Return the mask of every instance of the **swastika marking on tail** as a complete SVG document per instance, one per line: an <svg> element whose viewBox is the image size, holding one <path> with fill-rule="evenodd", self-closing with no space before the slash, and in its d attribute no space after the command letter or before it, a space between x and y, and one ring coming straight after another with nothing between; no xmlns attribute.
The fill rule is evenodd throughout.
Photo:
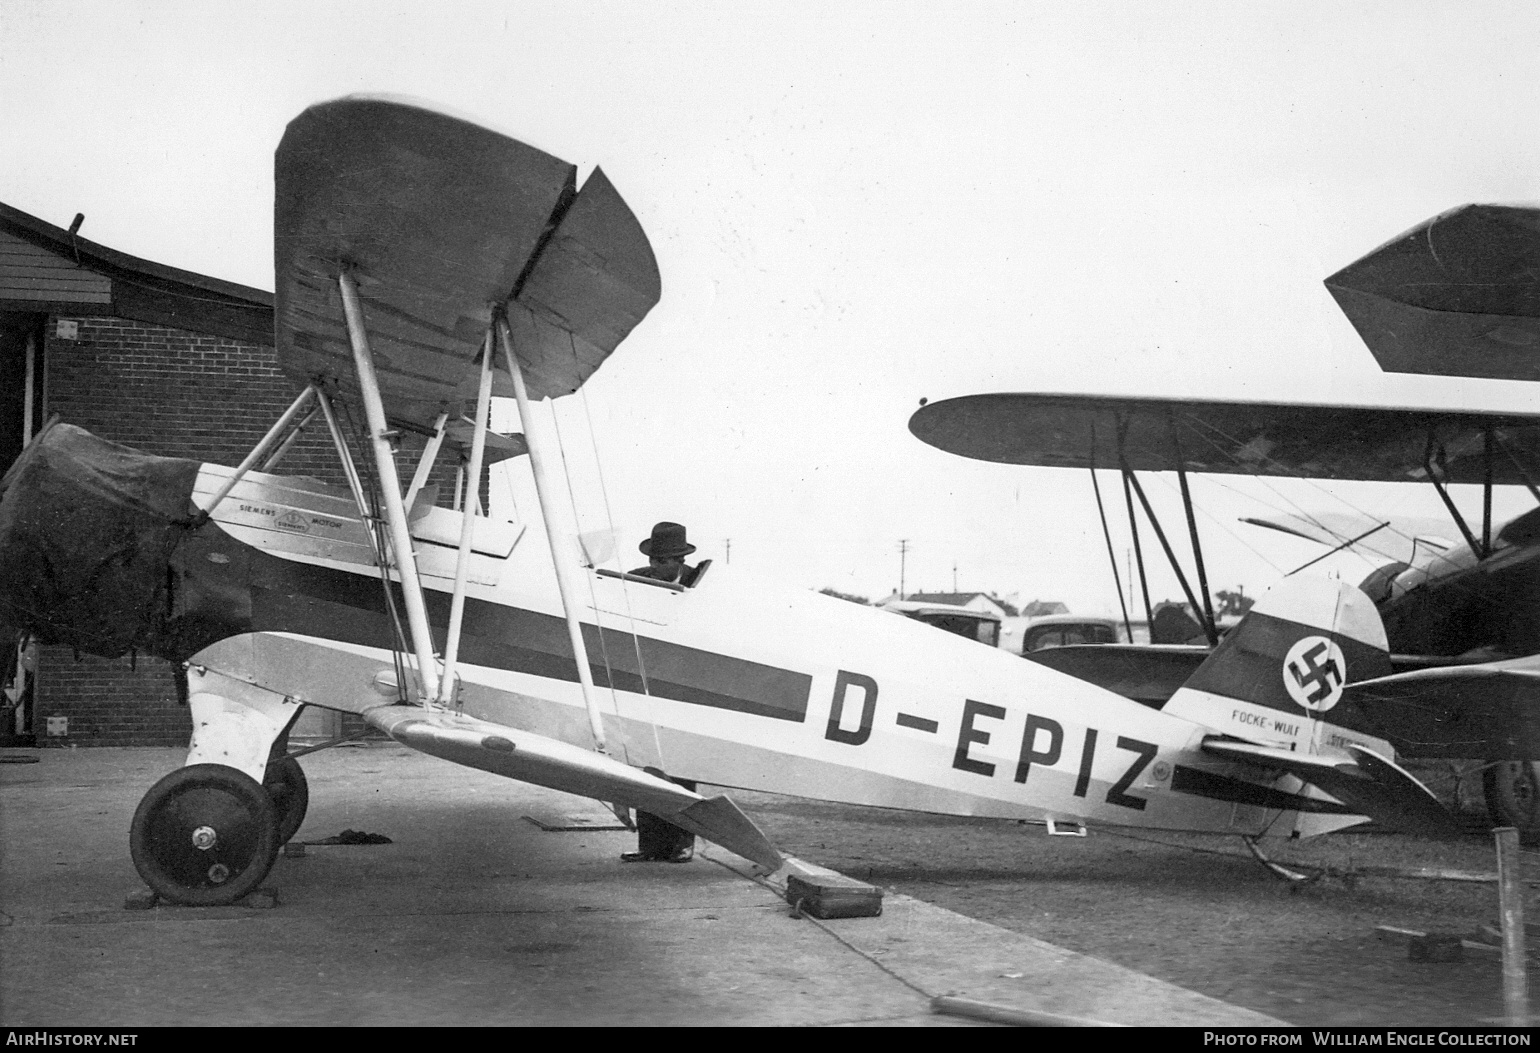
<svg viewBox="0 0 1540 1053"><path fill-rule="evenodd" d="M1291 698L1304 709L1321 714L1330 709L1340 700L1346 679L1346 661L1340 647L1328 638L1321 636L1310 636L1297 641L1288 651L1284 661L1282 673L1285 686Z"/></svg>

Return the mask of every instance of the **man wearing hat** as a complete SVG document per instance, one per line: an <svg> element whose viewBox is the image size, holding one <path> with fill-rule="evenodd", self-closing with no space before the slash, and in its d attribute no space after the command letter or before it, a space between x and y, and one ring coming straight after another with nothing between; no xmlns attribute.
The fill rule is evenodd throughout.
<svg viewBox="0 0 1540 1053"><path fill-rule="evenodd" d="M686 584L695 570L684 562L684 557L695 551L695 546L687 542L685 526L671 522L659 522L654 526L651 536L639 544L640 551L649 558L649 565L629 572L635 575L662 581ZM636 814L639 851L622 854L623 861L687 862L693 857L694 835L658 816L639 809ZM697 788L694 782L675 779L676 783L693 792Z"/></svg>
<svg viewBox="0 0 1540 1053"><path fill-rule="evenodd" d="M636 575L672 583L688 584L694 568L685 564L684 557L694 552L697 547L687 542L685 526L671 522L660 522L654 525L651 536L639 544L640 552L649 557L649 565L629 572Z"/></svg>

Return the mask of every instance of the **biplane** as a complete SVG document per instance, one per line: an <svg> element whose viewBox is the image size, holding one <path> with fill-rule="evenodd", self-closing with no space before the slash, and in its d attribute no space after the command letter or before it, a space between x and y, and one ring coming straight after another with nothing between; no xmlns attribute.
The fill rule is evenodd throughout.
<svg viewBox="0 0 1540 1053"><path fill-rule="evenodd" d="M1265 598L1231 638L1247 647L1213 654L1180 704L1157 711L1065 674L889 614L701 563L688 587L597 565L562 525L538 402L572 394L659 301L661 280L642 226L600 169L578 189L572 164L429 107L367 96L311 106L289 125L276 153L276 349L299 391L292 406L236 468L142 455L59 421L36 436L6 475L0 505L0 612L10 628L109 658L136 649L179 662L194 729L185 764L150 788L130 824L132 860L149 887L168 900L192 904L231 903L258 885L302 820L308 793L286 735L306 705L351 713L398 743L448 760L659 816L769 869L782 862L776 848L730 799L684 788L699 783L919 811L1042 821L1065 833L1096 823L1267 837L1325 832L1371 818L1405 829L1448 829L1448 816L1375 737L1334 727L1328 713L1347 683L1387 672L1384 633L1372 604L1353 588L1304 580ZM544 528L480 515L475 495L484 462L493 456L528 457ZM299 423L318 416L333 437L345 487L275 470ZM431 501L425 479L453 444L465 463L452 507ZM515 399L523 435L489 434L491 398ZM402 465L401 433L413 429L430 435L417 466Z"/></svg>
<svg viewBox="0 0 1540 1053"><path fill-rule="evenodd" d="M1392 744L1398 757L1482 760L1488 809L1499 823L1540 831L1540 721L1534 714L1540 699L1540 506L1502 524L1492 521L1493 486L1524 486L1540 504L1540 415L1409 408L1002 392L924 404L911 418L911 432L927 443L964 457L1023 465L1114 470L1119 473L1147 608L1149 596L1137 513L1142 511L1208 636L1205 647L1065 648L1035 656L1042 662L1161 708L1219 642L1187 477L1191 473L1419 483L1435 489L1449 515L1441 522L1330 513L1269 515L1246 520L1332 546L1379 553L1383 561L1360 585L1375 602L1394 658L1387 675L1348 685L1333 713L1334 723ZM1325 283L1385 370L1518 380L1540 380L1540 209L1472 204L1434 217L1327 279ZM1139 483L1138 472L1175 472L1186 512L1193 574L1187 574ZM1481 486L1481 517L1469 521L1449 493L1454 483Z"/></svg>

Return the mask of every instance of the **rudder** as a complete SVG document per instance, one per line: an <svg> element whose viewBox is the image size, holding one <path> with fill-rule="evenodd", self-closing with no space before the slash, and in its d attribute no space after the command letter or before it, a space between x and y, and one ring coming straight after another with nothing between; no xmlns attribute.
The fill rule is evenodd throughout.
<svg viewBox="0 0 1540 1053"><path fill-rule="evenodd" d="M1163 711L1238 738L1310 753L1319 752L1331 722L1329 713L1342 697L1344 685L1391 673L1386 633L1371 599L1356 587L1335 580L1292 577L1271 589L1163 707ZM1352 741L1381 749L1377 741L1353 732Z"/></svg>

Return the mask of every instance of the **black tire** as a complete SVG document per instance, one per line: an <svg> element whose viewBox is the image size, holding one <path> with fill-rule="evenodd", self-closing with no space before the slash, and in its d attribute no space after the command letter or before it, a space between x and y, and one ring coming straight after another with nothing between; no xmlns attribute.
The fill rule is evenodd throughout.
<svg viewBox="0 0 1540 1053"><path fill-rule="evenodd" d="M1488 811L1495 827L1517 827L1524 843L1533 843L1540 838L1540 772L1536 763L1524 761L1507 761L1493 764L1483 773L1483 791Z"/></svg>
<svg viewBox="0 0 1540 1053"><path fill-rule="evenodd" d="M309 795L307 778L297 760L285 757L276 760L270 760L267 765L262 785L272 799L277 816L278 838L280 847L290 841L302 824L308 807Z"/></svg>
<svg viewBox="0 0 1540 1053"><path fill-rule="evenodd" d="M164 900L184 905L208 906L232 904L257 888L268 873L279 851L278 818L271 797L254 779L239 770L220 764L197 764L178 769L157 782L140 802L131 824L130 845L134 865L149 887Z"/></svg>

